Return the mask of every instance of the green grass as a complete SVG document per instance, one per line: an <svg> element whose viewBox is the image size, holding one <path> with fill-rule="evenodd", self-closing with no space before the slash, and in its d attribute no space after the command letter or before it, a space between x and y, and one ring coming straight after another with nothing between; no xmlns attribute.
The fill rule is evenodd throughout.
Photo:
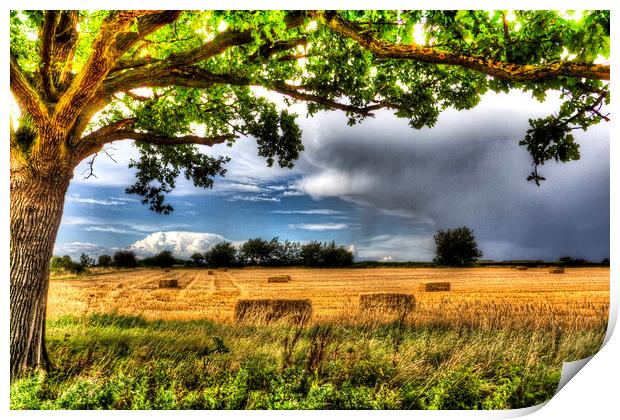
<svg viewBox="0 0 620 420"><path fill-rule="evenodd" d="M517 408L539 404L551 398L559 381L562 362L587 357L599 349L605 333L604 328L586 331L487 331L439 327L413 328L396 323L375 328L360 326L325 325L300 328L282 326L239 326L203 321L146 321L142 318L109 314L96 314L84 318L64 317L47 324L48 348L54 367L46 374L36 372L11 384L10 401L11 409L494 409Z"/></svg>

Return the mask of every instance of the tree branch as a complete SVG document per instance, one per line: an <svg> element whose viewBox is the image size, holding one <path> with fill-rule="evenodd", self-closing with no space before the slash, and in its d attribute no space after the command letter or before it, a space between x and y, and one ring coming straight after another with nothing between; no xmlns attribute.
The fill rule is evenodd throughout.
<svg viewBox="0 0 620 420"><path fill-rule="evenodd" d="M78 35L77 27L78 17L78 11L46 11L44 21L39 32L41 66L39 69L39 75L44 96L51 102L55 102L58 96L58 92L64 90L62 85L66 82L67 78L71 73L74 52L77 45Z"/></svg>
<svg viewBox="0 0 620 420"><path fill-rule="evenodd" d="M316 11L308 13L320 20L333 31L356 42L379 58L406 59L435 64L455 65L474 70L496 78L511 81L527 81L534 82L552 79L562 76L603 80L610 80L610 65L568 62L556 62L547 64L531 65L523 65L493 60L475 56L447 51L441 51L434 48L414 44L408 45L395 44L375 37L372 32L366 30L360 26L343 18L336 12L325 12Z"/></svg>
<svg viewBox="0 0 620 420"><path fill-rule="evenodd" d="M254 38L251 30L240 31L236 30L227 30L216 35L214 39L194 49L176 54L162 60L153 60L149 58L142 58L134 60L121 60L112 70L112 72L152 65L162 69L170 67L179 67L188 66L215 56L223 52L232 47L248 44L254 42ZM287 29L292 29L303 24L304 18L304 13L295 11L288 15L285 19Z"/></svg>
<svg viewBox="0 0 620 420"><path fill-rule="evenodd" d="M80 73L75 77L67 90L60 99L53 116L53 124L59 127L70 127L78 114L77 110L81 109L97 94L104 79L119 57L125 53L135 42L163 26L175 20L179 15L180 11L118 11L110 14L102 23L100 31L92 45L92 52ZM137 33L131 30L135 23L137 23Z"/></svg>
<svg viewBox="0 0 620 420"><path fill-rule="evenodd" d="M384 108L398 109L398 105L378 100L376 104L364 107L345 104L313 93L306 92L303 87L292 85L281 81L261 83L242 76L231 74L215 74L198 67L191 66L183 69L170 69L166 72L162 69L154 69L112 79L106 87L108 89L107 94L122 87L124 91L139 87L161 87L174 85L183 87L204 88L211 87L216 84L226 84L238 86L261 86L269 90L274 91L298 100L317 103L332 109L336 109L360 115L372 117L372 111Z"/></svg>
<svg viewBox="0 0 620 420"><path fill-rule="evenodd" d="M314 94L304 92L297 87L283 82L276 82L271 85L265 87L271 90L301 101L312 102L325 106L328 108L341 110L347 112L357 114L366 117L374 117L373 111L385 108L397 109L397 105L381 101L376 104L363 107L359 107L341 103L337 101Z"/></svg>
<svg viewBox="0 0 620 420"><path fill-rule="evenodd" d="M260 47L258 52L249 57L253 62L259 57L264 59L268 59L276 53L283 52L301 45L307 45L307 38L302 37L300 38L294 39L286 41L277 41L272 45L264 45Z"/></svg>
<svg viewBox="0 0 620 420"><path fill-rule="evenodd" d="M22 111L31 115L38 125L45 125L49 120L49 114L47 109L38 93L32 86L19 66L15 57L11 53L10 60L10 87L13 94Z"/></svg>
<svg viewBox="0 0 620 420"><path fill-rule="evenodd" d="M97 130L83 137L79 143L79 161L92 154L100 150L106 144L120 140L133 140L156 145L172 145L193 144L211 146L238 138L236 134L227 134L205 137L193 135L174 137L163 136L142 132L137 132L128 127L134 124L138 120L135 118L127 118L108 125Z"/></svg>
<svg viewBox="0 0 620 420"><path fill-rule="evenodd" d="M227 134L214 136L204 137L194 135L190 135L175 137L170 137L153 135L149 133L141 133L126 129L118 130L110 135L105 143L122 139L128 139L156 145L171 145L192 144L210 146L223 143L230 140L238 138L238 136L234 134Z"/></svg>
<svg viewBox="0 0 620 420"><path fill-rule="evenodd" d="M51 78L52 56L52 47L55 28L60 18L60 13L55 10L50 10L45 12L45 17L39 33L40 45L40 50L41 66L39 71L43 90L49 97L51 97L52 85Z"/></svg>

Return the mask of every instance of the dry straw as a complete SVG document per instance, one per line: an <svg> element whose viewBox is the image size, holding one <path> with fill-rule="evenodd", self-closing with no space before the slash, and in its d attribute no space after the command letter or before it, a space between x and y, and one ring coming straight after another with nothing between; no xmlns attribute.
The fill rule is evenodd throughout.
<svg viewBox="0 0 620 420"><path fill-rule="evenodd" d="M281 322L286 322L296 324L303 324L309 321L312 315L312 304L310 299L243 299L236 302L234 316L236 322L262 323Z"/></svg>
<svg viewBox="0 0 620 420"><path fill-rule="evenodd" d="M444 291L450 291L451 286L451 282L421 282L419 286L419 291L427 292Z"/></svg>
<svg viewBox="0 0 620 420"><path fill-rule="evenodd" d="M178 280L174 279L167 279L165 280L160 280L159 283L159 288L175 288L179 287L178 284Z"/></svg>
<svg viewBox="0 0 620 420"><path fill-rule="evenodd" d="M267 282L270 283L285 283L290 281L290 275L278 275L274 276L270 276L267 278Z"/></svg>
<svg viewBox="0 0 620 420"><path fill-rule="evenodd" d="M359 299L359 308L363 311L393 312L395 311L407 313L415 308L415 298L413 294L397 293L370 293L360 294Z"/></svg>

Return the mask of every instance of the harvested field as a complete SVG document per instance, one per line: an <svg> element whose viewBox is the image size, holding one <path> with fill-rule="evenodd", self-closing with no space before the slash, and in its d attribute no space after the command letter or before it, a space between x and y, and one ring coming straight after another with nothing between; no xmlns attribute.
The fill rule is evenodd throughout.
<svg viewBox="0 0 620 420"><path fill-rule="evenodd" d="M312 305L309 299L246 299L237 301L235 308L235 321L247 323L261 323L284 322L298 325L303 324L310 320L312 313Z"/></svg>
<svg viewBox="0 0 620 420"><path fill-rule="evenodd" d="M437 268L325 269L286 268L280 269L230 270L226 272L195 269L173 269L169 271L144 269L51 280L48 304L48 317L53 320L61 316L116 312L125 315L138 315L148 319L178 320L209 319L226 322L233 322L235 304L240 299L310 299L313 307L313 321L332 320L353 324L366 321L359 314L357 302L361 293L394 293L415 294L417 307L408 315L408 322L418 325L436 324L486 328L502 327L513 328L559 327L580 329L606 323L609 305L609 268L572 268L560 276L550 273L548 268L531 268L526 271L498 268L441 269ZM444 282L450 280L450 292L419 293L420 284L427 282ZM265 277L289 275L296 281L275 286L266 282ZM159 289L159 280L177 278L179 287L175 289Z"/></svg>
<svg viewBox="0 0 620 420"><path fill-rule="evenodd" d="M397 293L368 293L359 295L359 308L365 316L370 316L382 318L383 316L392 317L395 313L400 317L404 317L415 309L415 298L413 294Z"/></svg>

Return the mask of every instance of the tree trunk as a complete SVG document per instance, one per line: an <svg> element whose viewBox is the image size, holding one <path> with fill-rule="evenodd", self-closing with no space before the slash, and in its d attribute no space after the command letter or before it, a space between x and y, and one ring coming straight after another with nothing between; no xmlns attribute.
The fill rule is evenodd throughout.
<svg viewBox="0 0 620 420"><path fill-rule="evenodd" d="M10 345L11 381L34 368L48 368L48 359L45 344L45 324L50 262L58 229L62 216L65 196L72 174L69 170L56 168L52 170L19 165L11 158L10 201Z"/></svg>

